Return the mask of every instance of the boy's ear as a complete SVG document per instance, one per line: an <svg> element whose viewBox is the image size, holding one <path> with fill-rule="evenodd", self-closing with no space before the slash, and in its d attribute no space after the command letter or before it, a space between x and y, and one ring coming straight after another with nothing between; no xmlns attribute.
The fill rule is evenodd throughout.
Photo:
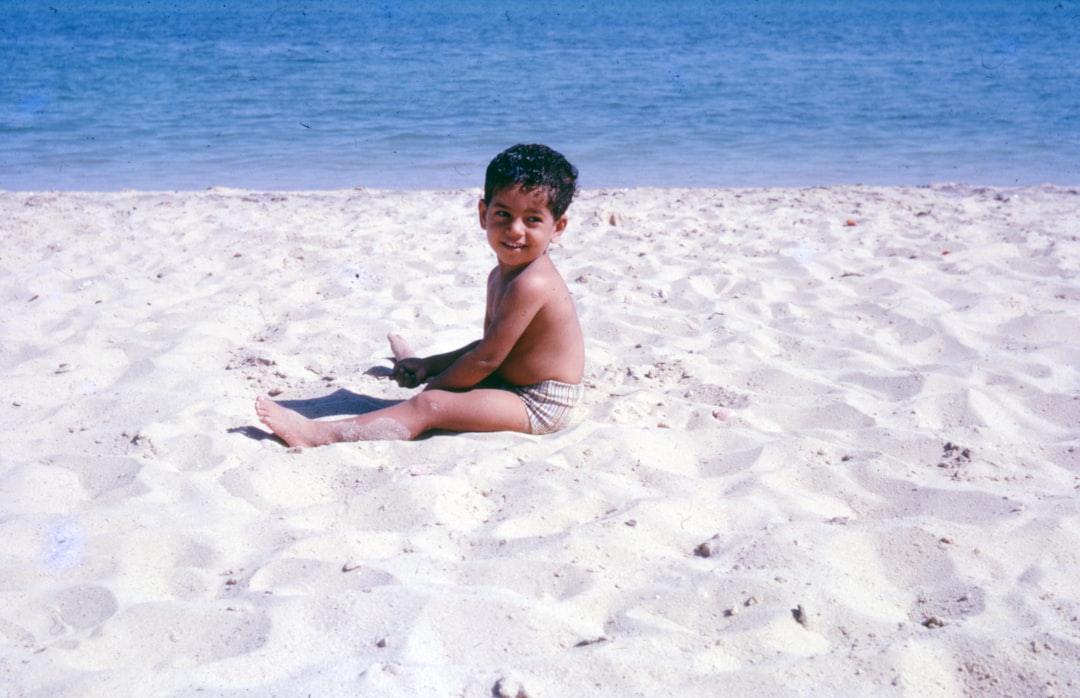
<svg viewBox="0 0 1080 698"><path fill-rule="evenodd" d="M479 220L481 228L486 230L486 217L487 205L482 197L478 203L478 208Z"/></svg>
<svg viewBox="0 0 1080 698"><path fill-rule="evenodd" d="M568 217L564 214L555 222L554 231L552 238L552 242L557 242L560 238L568 223Z"/></svg>

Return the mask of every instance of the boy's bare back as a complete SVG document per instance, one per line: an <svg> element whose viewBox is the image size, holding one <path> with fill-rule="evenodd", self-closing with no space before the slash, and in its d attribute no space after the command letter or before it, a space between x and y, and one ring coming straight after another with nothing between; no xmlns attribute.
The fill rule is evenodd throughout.
<svg viewBox="0 0 1080 698"><path fill-rule="evenodd" d="M574 384L582 382L584 367L584 351L583 338L575 306L564 280L548 255L544 255L516 275L506 278L497 266L491 273L488 282L488 317L515 311L513 306L502 308L501 304L513 303L511 299L524 296L535 300L540 306L495 373L506 384L521 386L535 384L545 380L555 380ZM489 331L489 323L485 321L485 336Z"/></svg>

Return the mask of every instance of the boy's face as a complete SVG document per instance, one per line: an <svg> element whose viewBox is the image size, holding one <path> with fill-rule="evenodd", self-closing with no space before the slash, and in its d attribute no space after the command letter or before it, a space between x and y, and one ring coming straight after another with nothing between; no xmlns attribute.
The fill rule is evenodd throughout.
<svg viewBox="0 0 1080 698"><path fill-rule="evenodd" d="M487 233L489 244L495 252L501 266L512 268L524 267L546 253L549 245L560 238L567 224L566 216L555 219L549 207L548 193L543 187L524 192L518 184L495 192L489 204L481 200L479 206L480 225Z"/></svg>

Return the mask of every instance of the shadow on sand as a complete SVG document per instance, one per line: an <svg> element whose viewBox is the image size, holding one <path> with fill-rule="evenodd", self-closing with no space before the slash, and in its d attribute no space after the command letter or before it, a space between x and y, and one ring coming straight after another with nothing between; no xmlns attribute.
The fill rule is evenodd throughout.
<svg viewBox="0 0 1080 698"><path fill-rule="evenodd" d="M322 397L294 400L281 400L277 403L308 418L313 419L335 416L355 416L371 412L400 403L403 400L391 400L361 395L342 388L328 395ZM269 439L281 440L273 434L257 426L249 425L227 429L229 434L240 434L257 441Z"/></svg>

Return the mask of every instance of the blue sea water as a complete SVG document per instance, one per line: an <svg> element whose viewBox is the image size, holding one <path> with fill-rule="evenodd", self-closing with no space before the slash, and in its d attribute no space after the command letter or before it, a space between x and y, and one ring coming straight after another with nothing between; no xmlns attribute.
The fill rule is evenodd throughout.
<svg viewBox="0 0 1080 698"><path fill-rule="evenodd" d="M264 189L478 187L488 159L515 141L545 142L566 154L580 168L585 186L782 186L844 183L915 184L946 181L985 184L1080 184L1080 0L769 0L617 2L611 0L350 2L336 1L4 0L0 5L0 189L202 189L214 185Z"/></svg>

